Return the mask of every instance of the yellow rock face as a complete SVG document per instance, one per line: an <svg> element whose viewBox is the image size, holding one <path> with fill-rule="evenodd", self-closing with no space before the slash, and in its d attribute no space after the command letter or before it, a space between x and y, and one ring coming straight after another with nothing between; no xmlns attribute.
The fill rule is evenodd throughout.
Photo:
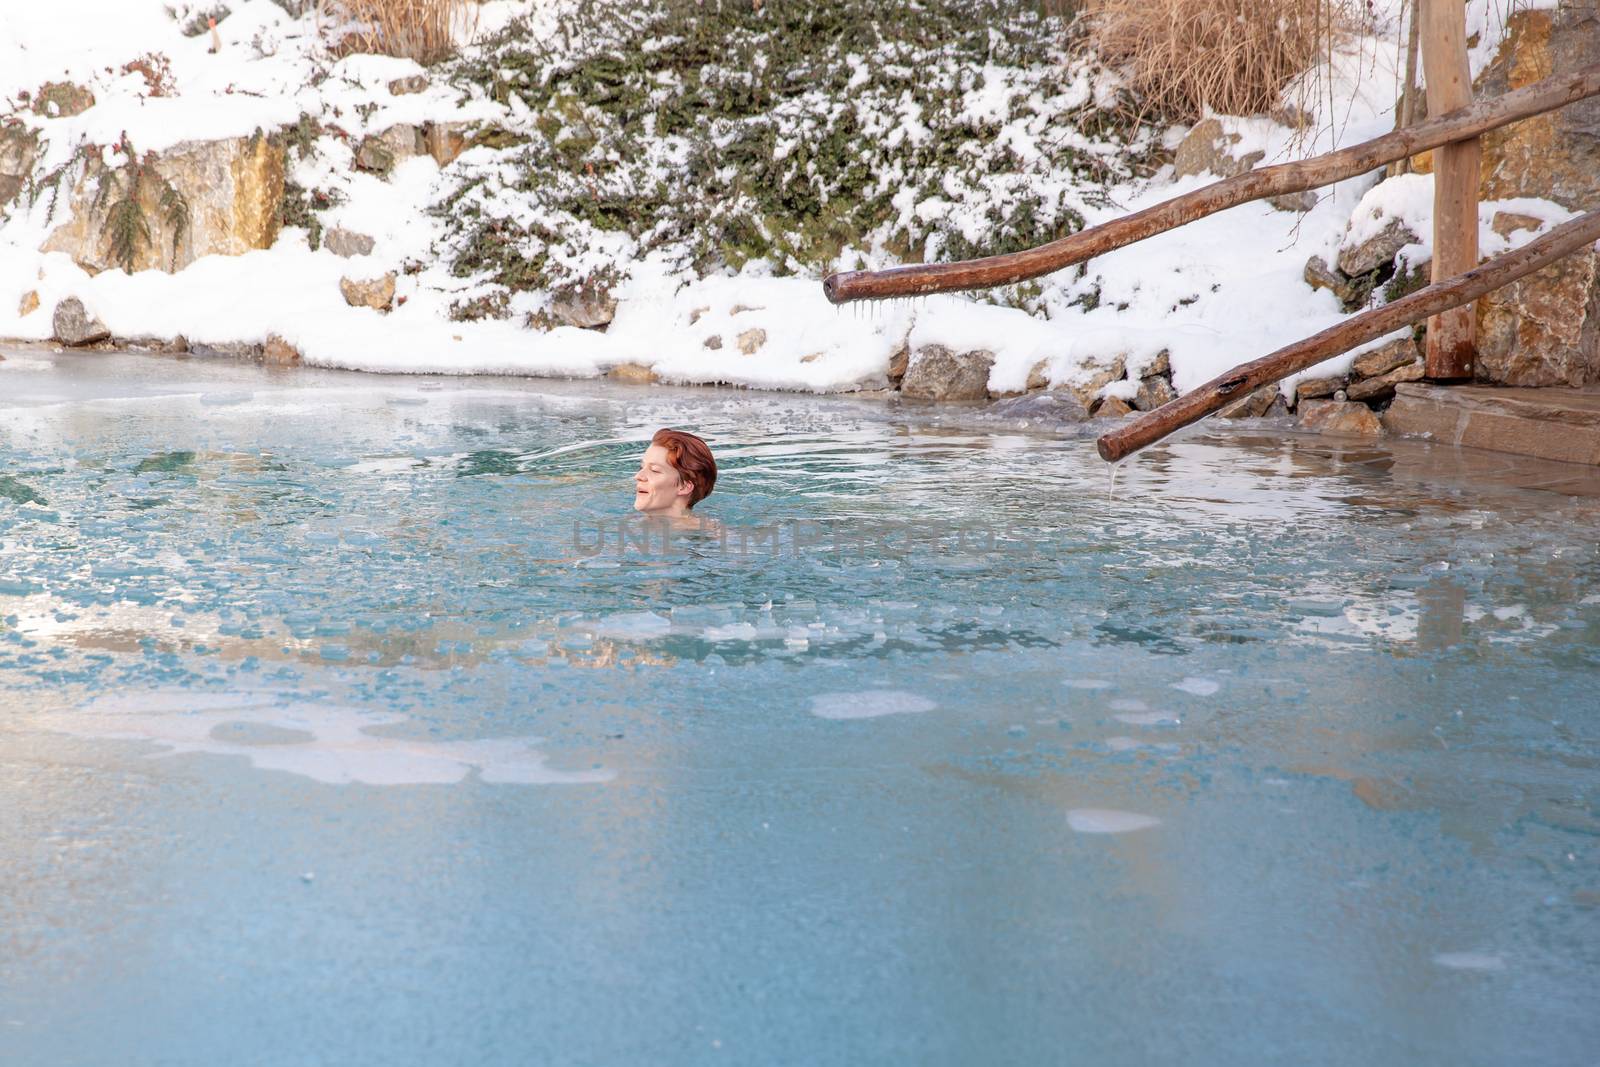
<svg viewBox="0 0 1600 1067"><path fill-rule="evenodd" d="M204 255L234 255L269 247L277 237L284 185L285 147L281 139L258 134L252 137L180 144L155 156L150 166L155 177L138 183L135 200L150 237L135 243L132 270L180 270ZM65 252L90 274L122 265L114 255L107 217L113 204L130 196L131 172L127 166L109 167L92 159L71 192L68 221L52 231L40 250ZM178 225L161 203L167 188L174 190L187 208L187 225ZM100 182L116 183L97 212L93 205Z"/></svg>

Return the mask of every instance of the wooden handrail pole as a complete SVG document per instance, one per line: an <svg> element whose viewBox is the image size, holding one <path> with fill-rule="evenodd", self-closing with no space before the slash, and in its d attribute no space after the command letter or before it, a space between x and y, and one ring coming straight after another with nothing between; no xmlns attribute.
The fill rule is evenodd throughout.
<svg viewBox="0 0 1600 1067"><path fill-rule="evenodd" d="M1478 196L1481 147L1477 136L1444 144L1435 153L1432 281L1439 282L1471 270L1478 262ZM1461 0L1422 0L1421 52L1430 114L1469 107L1473 98L1466 40L1465 11ZM1425 349L1425 374L1430 379L1447 380L1471 378L1475 351L1474 308L1469 304L1434 315L1428 322Z"/></svg>
<svg viewBox="0 0 1600 1067"><path fill-rule="evenodd" d="M1309 159L1261 168L1223 180L1134 213L1029 250L961 262L902 266L879 271L855 271L829 275L822 284L829 300L836 304L856 300L925 295L932 293L1008 285L1053 272L1236 205L1263 198L1312 189L1371 171L1386 163L1477 135L1517 120L1600 94L1600 64L1530 85L1350 147Z"/></svg>
<svg viewBox="0 0 1600 1067"><path fill-rule="evenodd" d="M1166 404L1100 436L1096 445L1101 458L1114 462L1214 412L1254 390L1421 319L1467 303L1600 240L1600 214L1599 210L1575 218L1523 247L1496 258L1458 277L1435 283L1390 304L1359 314L1305 339L1237 367Z"/></svg>

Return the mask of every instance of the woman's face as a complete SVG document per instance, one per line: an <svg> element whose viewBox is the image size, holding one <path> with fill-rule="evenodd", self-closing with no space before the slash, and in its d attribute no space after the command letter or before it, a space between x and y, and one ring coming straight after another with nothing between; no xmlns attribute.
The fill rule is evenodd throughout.
<svg viewBox="0 0 1600 1067"><path fill-rule="evenodd" d="M692 484L683 479L669 461L665 447L652 444L645 453L635 480L636 493L635 510L647 513L673 513L687 510Z"/></svg>

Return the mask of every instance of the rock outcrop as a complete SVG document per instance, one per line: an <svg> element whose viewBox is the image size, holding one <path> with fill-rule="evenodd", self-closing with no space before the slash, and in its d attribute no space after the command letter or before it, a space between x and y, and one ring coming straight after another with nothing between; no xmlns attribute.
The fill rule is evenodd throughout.
<svg viewBox="0 0 1600 1067"><path fill-rule="evenodd" d="M1600 254L1589 252L1568 256L1479 300L1477 314L1477 355L1475 374L1480 380L1516 386L1586 385L1600 380Z"/></svg>
<svg viewBox="0 0 1600 1067"><path fill-rule="evenodd" d="M180 270L205 254L235 255L271 246L278 233L284 185L285 151L283 140L258 133L251 137L199 142L185 142L149 157L150 176L136 182L128 167L109 167L92 157L70 195L68 221L51 232L40 250L64 252L90 274L125 264L118 258L111 222L116 203L112 197L96 198L100 181L116 182L114 197L132 200L149 236L132 245L131 270ZM174 193L182 211L175 212L167 191Z"/></svg>
<svg viewBox="0 0 1600 1067"><path fill-rule="evenodd" d="M1473 370L1479 380L1514 386L1583 385L1600 381L1600 273L1593 254L1570 257L1477 301L1478 353ZM1590 98L1483 135L1479 194L1481 201L1529 197L1548 199L1575 211L1600 208L1600 99ZM1493 60L1476 79L1474 95L1491 98L1543 79L1600 64L1600 15L1593 6L1567 3L1544 9L1514 11L1507 19L1507 34ZM1496 219L1497 233L1519 229L1517 218ZM1418 158L1417 169L1425 173L1432 169L1431 153Z"/></svg>

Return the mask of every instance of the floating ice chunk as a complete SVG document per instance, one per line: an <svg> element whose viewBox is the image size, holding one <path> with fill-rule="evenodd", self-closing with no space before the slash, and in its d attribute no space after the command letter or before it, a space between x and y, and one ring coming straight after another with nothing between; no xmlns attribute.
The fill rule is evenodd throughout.
<svg viewBox="0 0 1600 1067"><path fill-rule="evenodd" d="M736 622L731 624L707 627L703 632L702 637L709 642L738 641L752 641L758 638L758 630L753 624L746 622Z"/></svg>
<svg viewBox="0 0 1600 1067"><path fill-rule="evenodd" d="M1185 677L1182 681L1172 684L1171 688L1198 696L1211 696L1220 690L1220 683L1212 679L1200 677Z"/></svg>
<svg viewBox="0 0 1600 1067"><path fill-rule="evenodd" d="M1435 954L1432 961L1439 966L1451 969L1483 971L1501 971L1505 969L1504 959L1496 954L1472 952L1448 952Z"/></svg>
<svg viewBox="0 0 1600 1067"><path fill-rule="evenodd" d="M1291 610L1301 614L1322 617L1336 617L1343 614L1347 601L1339 597L1295 597L1288 600L1288 605Z"/></svg>
<svg viewBox="0 0 1600 1067"><path fill-rule="evenodd" d="M1112 834L1138 831L1159 825L1161 820L1152 816L1131 812L1109 809L1080 808L1068 810L1067 816L1069 827L1077 833Z"/></svg>
<svg viewBox="0 0 1600 1067"><path fill-rule="evenodd" d="M1101 690L1114 688L1114 683L1105 680L1088 678L1068 678L1063 681L1064 685L1069 688L1089 690Z"/></svg>
<svg viewBox="0 0 1600 1067"><path fill-rule="evenodd" d="M672 623L666 617L652 612L629 612L606 616L595 629L600 636L628 640L642 640L664 636L670 632Z"/></svg>
<svg viewBox="0 0 1600 1067"><path fill-rule="evenodd" d="M837 720L870 718L888 715L924 713L937 707L934 702L914 693L896 690L870 690L866 691L823 693L812 697L812 713L821 718Z"/></svg>

